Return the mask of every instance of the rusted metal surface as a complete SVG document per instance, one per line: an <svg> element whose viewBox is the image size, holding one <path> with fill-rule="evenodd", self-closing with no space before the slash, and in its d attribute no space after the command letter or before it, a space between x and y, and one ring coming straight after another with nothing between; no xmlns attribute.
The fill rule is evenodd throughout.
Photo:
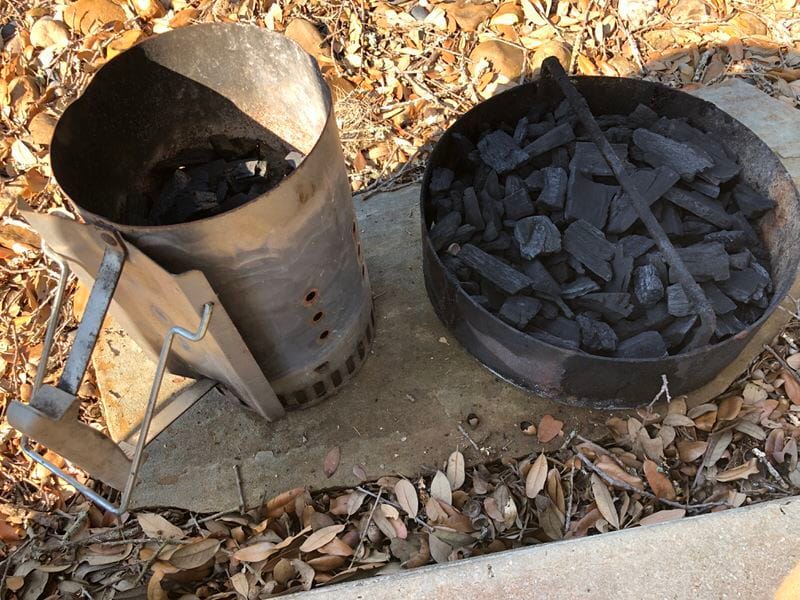
<svg viewBox="0 0 800 600"><path fill-rule="evenodd" d="M124 238L171 272L202 271L285 407L304 406L328 396L353 375L367 355L373 334L371 294L329 91L313 59L286 37L252 26L209 24L180 29L147 40L110 61L97 74L85 93L65 111L57 126L51 147L54 176L86 221L117 230ZM247 136L302 152L307 158L276 187L232 211L192 222L165 226L135 226L127 218L137 195L154 191L163 183L153 167L187 148L209 147L210 135Z"/></svg>
<svg viewBox="0 0 800 600"><path fill-rule="evenodd" d="M464 115L440 139L431 155L423 182L421 198L424 274L429 297L438 316L468 350L489 369L516 385L562 402L598 408L618 408L639 406L650 402L661 387L662 375L667 375L672 396L691 392L708 383L741 353L748 342L780 304L795 279L800 261L800 246L796 242L800 233L800 200L791 178L776 155L753 132L714 105L684 93L651 82L603 77L576 77L571 79L595 115L628 113L640 102L669 117L689 117L693 123L726 143L738 155L744 181L776 201L777 208L762 218L759 227L770 255L775 292L769 307L761 318L740 334L716 344L662 359L629 360L588 355L547 344L510 327L475 303L461 288L454 276L444 268L428 237L428 229L433 217L427 192L432 170L437 167L455 167L452 133L476 134L484 123L495 125L504 120L512 121L526 114L531 104L544 101L553 106L563 98L555 81L546 79L519 86L482 103Z"/></svg>

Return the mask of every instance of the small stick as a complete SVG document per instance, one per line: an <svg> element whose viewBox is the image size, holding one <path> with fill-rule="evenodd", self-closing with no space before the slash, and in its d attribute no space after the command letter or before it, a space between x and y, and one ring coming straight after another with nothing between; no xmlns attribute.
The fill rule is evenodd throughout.
<svg viewBox="0 0 800 600"><path fill-rule="evenodd" d="M355 561L363 547L364 539L367 534L368 528L371 523L376 509L381 500L381 497L383 490L382 486L376 496L375 494L375 501L369 514L368 519L360 535L358 547L353 554L349 568L352 568Z"/></svg>
<svg viewBox="0 0 800 600"><path fill-rule="evenodd" d="M795 369L791 367L786 360L779 355L770 345L764 345L764 349L768 351L780 364L789 375L794 379L796 383L800 384L800 377Z"/></svg>
<svg viewBox="0 0 800 600"><path fill-rule="evenodd" d="M584 12L582 25L575 38L568 68L568 72L574 73L578 55L579 55L583 41L584 36L588 27L589 15L594 5L594 0L590 0L585 12Z"/></svg>
<svg viewBox="0 0 800 600"><path fill-rule="evenodd" d="M245 502L243 486L239 464L238 463L233 466L235 474L239 499L239 508L242 515L246 510L246 504Z"/></svg>
<svg viewBox="0 0 800 600"><path fill-rule="evenodd" d="M790 487L789 485L771 463L768 459L766 453L759 448L753 448L752 452L766 468L772 477L778 481L781 488L786 489Z"/></svg>
<svg viewBox="0 0 800 600"><path fill-rule="evenodd" d="M461 424L458 424L458 428L459 430L462 434L474 448L476 451L480 452L480 449L476 442L473 440L465 430Z"/></svg>
<svg viewBox="0 0 800 600"><path fill-rule="evenodd" d="M686 348L693 349L703 346L708 343L716 328L716 315L705 293L691 274L642 195L632 176L609 142L593 115L587 102L570 80L558 60L552 56L543 60L543 68L552 76L581 122L587 130L590 137L610 167L621 187L627 194L636 212L667 263L675 273L677 281L682 285L687 295L697 308L702 323Z"/></svg>
<svg viewBox="0 0 800 600"><path fill-rule="evenodd" d="M569 530L571 525L572 509L572 503L574 484L574 471L575 473L574 462L571 467L570 473L569 482L570 487L568 495L566 511L565 522L565 532Z"/></svg>
<svg viewBox="0 0 800 600"><path fill-rule="evenodd" d="M669 384L668 379L666 374L662 374L662 385L660 389L651 402L647 406L648 410L651 410L655 403L664 395L668 405L671 402L672 398L669 392Z"/></svg>
<svg viewBox="0 0 800 600"><path fill-rule="evenodd" d="M386 498L380 498L380 501L393 507L405 512L405 511L401 505ZM425 528L429 531L433 531L435 529L420 518L415 516L413 520ZM368 495L370 497L378 499L380 496L364 488L359 486L355 488L357 490Z"/></svg>
<svg viewBox="0 0 800 600"><path fill-rule="evenodd" d="M683 504L658 497L654 494L645 490L639 489L625 482L616 479L610 476L601 469L597 467L582 453L578 452L577 455L580 459L588 468L599 476L610 485L637 494L641 495L671 507L689 510L704 510L715 507L727 505L725 502L715 502L696 504Z"/></svg>
<svg viewBox="0 0 800 600"><path fill-rule="evenodd" d="M158 549L155 553L144 565L142 570L139 575L134 582L133 587L136 587L142 580L147 572L158 558L163 549L165 548L168 543L167 541L163 541Z"/></svg>

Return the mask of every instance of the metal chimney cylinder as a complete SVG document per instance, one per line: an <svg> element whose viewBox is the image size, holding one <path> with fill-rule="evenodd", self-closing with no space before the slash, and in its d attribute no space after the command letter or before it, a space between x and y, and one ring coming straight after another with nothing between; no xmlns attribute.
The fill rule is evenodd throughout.
<svg viewBox="0 0 800 600"><path fill-rule="evenodd" d="M149 39L120 55L101 68L83 95L66 109L55 130L51 146L52 169L57 180L84 220L115 231L173 274L196 268L203 272L285 408L307 405L331 394L358 369L367 354L373 334L371 293L330 95L314 60L287 37L252 26L209 24L177 30ZM165 177L155 166L189 148L210 148L209 137L216 134L257 139L285 151L298 151L306 157L280 184L238 208L207 218L173 225L141 226L141 198L162 186Z"/></svg>

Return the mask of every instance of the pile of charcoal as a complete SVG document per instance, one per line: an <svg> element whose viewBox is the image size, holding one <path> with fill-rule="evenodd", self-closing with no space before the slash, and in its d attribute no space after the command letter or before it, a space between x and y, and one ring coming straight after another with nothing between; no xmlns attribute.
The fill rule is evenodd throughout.
<svg viewBox="0 0 800 600"><path fill-rule="evenodd" d="M546 342L587 353L624 358L661 357L682 352L699 322L697 311L661 255L606 162L565 100L553 110L537 106L515 124L484 129L476 140L454 133L457 172L446 168L434 168L429 186L433 217L430 239L445 265L476 302L512 326ZM773 202L743 182L736 155L722 143L684 120L661 117L643 104L627 115L608 114L596 118L685 264L712 304L718 320L711 344L736 334L757 320L767 308L772 290L768 256L753 223L773 207Z"/></svg>
<svg viewBox="0 0 800 600"><path fill-rule="evenodd" d="M299 164L303 157L300 153L271 145L255 139L217 135L209 137L209 147L185 150L177 156L156 166L156 171L167 173L165 183L155 198L149 202L150 210L143 224L162 225L181 223L208 217L236 208L274 187Z"/></svg>

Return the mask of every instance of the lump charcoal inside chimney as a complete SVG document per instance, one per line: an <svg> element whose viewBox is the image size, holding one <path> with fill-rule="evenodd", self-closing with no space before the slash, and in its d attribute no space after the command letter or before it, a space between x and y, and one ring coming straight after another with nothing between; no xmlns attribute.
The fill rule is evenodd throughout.
<svg viewBox="0 0 800 600"><path fill-rule="evenodd" d="M618 341L617 336L611 327L606 323L591 318L585 315L577 315L576 320L579 325L581 333L581 344L582 348L591 352L600 353L607 353L612 352L616 349Z"/></svg>
<svg viewBox="0 0 800 600"><path fill-rule="evenodd" d="M578 141L575 145L575 151L570 164L570 169L577 170L587 175L606 176L613 176L613 172L600 151L593 142L588 142ZM627 161L628 155L628 148L627 144L612 144L612 148L623 163Z"/></svg>
<svg viewBox="0 0 800 600"><path fill-rule="evenodd" d="M678 253L688 270L698 282L715 281L719 282L727 280L730 276L730 263L728 255L723 245L717 242L697 244L686 248L677 248ZM674 274L670 273L671 282L675 281Z"/></svg>
<svg viewBox="0 0 800 600"><path fill-rule="evenodd" d="M514 228L514 238L518 245L522 257L529 260L533 260L540 254L552 254L561 250L561 235L558 229L547 216L535 216L518 220Z"/></svg>
<svg viewBox="0 0 800 600"><path fill-rule="evenodd" d="M650 306L655 304L663 298L664 290L664 286L654 265L649 264L637 268L634 272L634 293L639 303L645 306Z"/></svg>
<svg viewBox="0 0 800 600"><path fill-rule="evenodd" d="M521 330L525 328L538 312L541 308L541 302L537 299L525 296L511 296L502 305L498 313L499 317L511 326Z"/></svg>
<svg viewBox="0 0 800 600"><path fill-rule="evenodd" d="M523 148L525 153L530 158L534 158L554 149L570 142L575 139L573 128L568 123L564 123L548 131Z"/></svg>
<svg viewBox="0 0 800 600"><path fill-rule="evenodd" d="M691 180L700 172L713 166L713 159L703 150L658 134L643 128L634 131L632 138L636 147L642 151L642 159L653 167L666 166L678 173L683 179Z"/></svg>
<svg viewBox="0 0 800 600"><path fill-rule="evenodd" d="M659 358L667 356L667 348L662 337L658 332L652 331L647 331L622 341L618 345L615 354L616 357L629 359L652 358Z"/></svg>
<svg viewBox="0 0 800 600"><path fill-rule="evenodd" d="M482 160L498 173L504 174L514 170L528 160L528 154L521 149L515 142L514 139L502 130L495 130L482 138L478 143L478 147L480 154Z"/></svg>
<svg viewBox="0 0 800 600"><path fill-rule="evenodd" d="M687 337L687 335L699 320L698 315L689 315L674 320L661 331L662 337L668 348L672 349L680 346Z"/></svg>
<svg viewBox="0 0 800 600"><path fill-rule="evenodd" d="M435 223L430 232L430 239L436 251L440 251L450 245L453 241L457 230L461 223L461 215L456 212L451 212L442 219Z"/></svg>
<svg viewBox="0 0 800 600"><path fill-rule="evenodd" d="M525 185L522 179L516 176L510 175L506 178L505 189L505 194L502 200L504 207L506 219L516 220L531 216L536 212Z"/></svg>
<svg viewBox="0 0 800 600"><path fill-rule="evenodd" d="M630 302L630 294L626 293L614 293L598 292L596 293L590 293L579 297L574 300L574 304L584 309L596 312L600 314L609 321L613 323L629 316L633 310L633 306Z"/></svg>
<svg viewBox="0 0 800 600"><path fill-rule="evenodd" d="M605 225L612 199L619 191L619 187L594 182L591 178L575 169L571 169L567 186L567 195L565 213L566 219L582 219L601 230Z"/></svg>
<svg viewBox="0 0 800 600"><path fill-rule="evenodd" d="M562 286L561 295L563 299L574 299L589 293L600 290L600 286L592 279L586 276L579 276L573 281Z"/></svg>
<svg viewBox="0 0 800 600"><path fill-rule="evenodd" d="M564 233L562 243L565 250L578 261L605 281L610 281L613 275L609 260L614 256L614 245L607 241L600 230L583 220L579 219L571 224Z"/></svg>
<svg viewBox="0 0 800 600"><path fill-rule="evenodd" d="M558 167L548 167L538 172L541 174L543 185L536 203L540 203L551 209L558 209L563 208L567 187L568 178L565 170ZM526 185L528 180L526 178Z"/></svg>
<svg viewBox="0 0 800 600"><path fill-rule="evenodd" d="M733 188L733 198L742 213L746 218L750 219L759 217L768 211L774 208L774 202L770 199L760 194L744 183L740 182Z"/></svg>
<svg viewBox="0 0 800 600"><path fill-rule="evenodd" d="M506 293L510 295L516 294L530 286L532 282L530 278L480 249L470 244L465 244L456 255L460 260L482 277L489 281Z"/></svg>

